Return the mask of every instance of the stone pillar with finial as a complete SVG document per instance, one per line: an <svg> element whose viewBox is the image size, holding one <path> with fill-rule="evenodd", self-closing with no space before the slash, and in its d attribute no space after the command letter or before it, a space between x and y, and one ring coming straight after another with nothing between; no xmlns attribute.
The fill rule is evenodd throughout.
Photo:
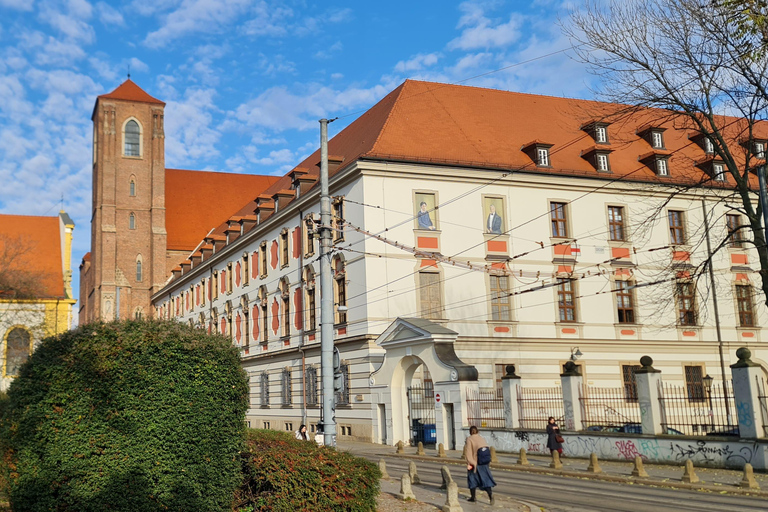
<svg viewBox="0 0 768 512"><path fill-rule="evenodd" d="M518 405L518 398L522 382L521 378L516 374L515 365L507 365L505 368L505 374L502 378L501 381L504 409L504 414L506 422L505 427L510 430L520 428L520 413Z"/></svg>
<svg viewBox="0 0 768 512"><path fill-rule="evenodd" d="M652 367L653 359L647 355L640 358L641 368L635 371L635 379L638 403L641 417L641 431L643 434L658 435L664 433L662 425L662 413L659 398L659 388L662 382L661 377L661 371Z"/></svg>
<svg viewBox="0 0 768 512"><path fill-rule="evenodd" d="M576 365L573 361L569 361L564 364L564 371L561 375L561 384L563 400L565 423L563 430L574 431L579 431L583 429L582 411L580 403L580 393L583 383L583 379Z"/></svg>
<svg viewBox="0 0 768 512"><path fill-rule="evenodd" d="M761 387L765 386L762 368L756 363L751 360L751 352L746 346L735 351L739 361L730 366L732 373L734 399L740 435L741 439L755 439L765 437L763 417L761 413L760 396Z"/></svg>

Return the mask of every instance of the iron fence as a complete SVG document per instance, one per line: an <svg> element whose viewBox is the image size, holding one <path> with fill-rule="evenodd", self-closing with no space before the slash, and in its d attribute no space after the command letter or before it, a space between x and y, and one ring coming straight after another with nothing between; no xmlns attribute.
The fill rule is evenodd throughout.
<svg viewBox="0 0 768 512"><path fill-rule="evenodd" d="M698 436L709 435L738 435L738 426L733 415L736 411L732 392L726 384L725 388L715 384L709 388L690 386L674 386L663 382L658 389L659 400L661 409L663 430L668 433Z"/></svg>
<svg viewBox="0 0 768 512"><path fill-rule="evenodd" d="M604 388L581 386L579 390L579 399L582 412L584 425L587 430L609 430L622 433L639 433L641 418L639 406L636 397L628 396L625 388Z"/></svg>
<svg viewBox="0 0 768 512"><path fill-rule="evenodd" d="M504 411L504 402L503 397L499 397L496 391L475 391L467 389L466 401L468 418L469 424L481 428L505 428L506 422Z"/></svg>
<svg viewBox="0 0 768 512"><path fill-rule="evenodd" d="M758 394L758 398L760 411L762 417L762 421L764 433L765 436L768 436L768 396L766 393L766 384L764 379L759 376L756 376L756 382Z"/></svg>
<svg viewBox="0 0 768 512"><path fill-rule="evenodd" d="M560 425L564 417L564 411L562 391L561 387L545 388L532 388L518 387L518 394L517 398L520 421L520 428L525 430L536 429L546 429L547 420L550 416L555 418Z"/></svg>

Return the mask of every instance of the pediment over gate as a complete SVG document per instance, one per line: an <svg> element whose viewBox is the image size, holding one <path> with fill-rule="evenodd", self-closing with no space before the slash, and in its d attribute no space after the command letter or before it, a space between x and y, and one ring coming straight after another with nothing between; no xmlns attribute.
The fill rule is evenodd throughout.
<svg viewBox="0 0 768 512"><path fill-rule="evenodd" d="M435 382L477 381L478 375L477 369L459 359L454 350L454 343L459 333L431 321L419 318L398 318L377 338L376 343L386 350L381 366L372 373L372 382L391 382L391 378L396 372L395 367L401 366L411 359L417 359L427 366Z"/></svg>

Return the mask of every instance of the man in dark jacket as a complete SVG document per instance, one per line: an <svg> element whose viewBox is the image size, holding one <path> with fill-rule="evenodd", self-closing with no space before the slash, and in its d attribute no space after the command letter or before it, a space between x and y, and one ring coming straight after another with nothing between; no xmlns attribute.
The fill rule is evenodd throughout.
<svg viewBox="0 0 768 512"><path fill-rule="evenodd" d="M469 431L470 435L466 440L464 450L465 457L467 461L468 479L468 485L471 495L469 501L473 502L476 501L476 489L479 487L488 493L490 504L493 505L495 501L493 496L492 489L496 484L490 471L489 464L478 464L478 450L482 448L488 448L488 444L483 437L479 435L478 430L476 426L471 426Z"/></svg>

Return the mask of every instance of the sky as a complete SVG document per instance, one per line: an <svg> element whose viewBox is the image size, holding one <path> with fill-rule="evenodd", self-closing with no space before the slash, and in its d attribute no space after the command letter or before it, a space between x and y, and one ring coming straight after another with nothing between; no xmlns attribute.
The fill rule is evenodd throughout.
<svg viewBox="0 0 768 512"><path fill-rule="evenodd" d="M246 173L284 175L319 146L319 118L342 117L328 128L332 137L407 78L575 98L593 98L590 86L594 81L584 66L572 59L558 21L567 19L569 2L561 0L498 0L455 2L434 0L373 2L233 0L165 0L118 2L75 0L0 0L0 213L23 215L56 215L62 206L76 222L72 257L74 294L78 297L79 262L90 247L92 112L97 95L112 91L129 76L149 94L165 102L166 167Z"/></svg>

